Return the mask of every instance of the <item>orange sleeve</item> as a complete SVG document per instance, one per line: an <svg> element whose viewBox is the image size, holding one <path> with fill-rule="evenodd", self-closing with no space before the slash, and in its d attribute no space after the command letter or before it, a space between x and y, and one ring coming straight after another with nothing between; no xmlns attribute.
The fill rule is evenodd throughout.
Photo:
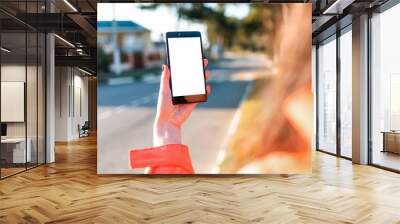
<svg viewBox="0 0 400 224"><path fill-rule="evenodd" d="M150 167L149 174L193 174L194 171L189 153L188 146L181 144L169 144L158 147L153 147L141 149L136 149L130 150L130 165L132 169Z"/></svg>

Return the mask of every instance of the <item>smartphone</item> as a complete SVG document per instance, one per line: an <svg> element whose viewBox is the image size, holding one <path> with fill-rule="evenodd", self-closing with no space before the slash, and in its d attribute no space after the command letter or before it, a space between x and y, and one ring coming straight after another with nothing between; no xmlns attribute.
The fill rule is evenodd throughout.
<svg viewBox="0 0 400 224"><path fill-rule="evenodd" d="M167 61L170 72L170 88L172 96L172 103L176 104L195 103L207 101L205 74L204 68L202 44L201 33L196 31L186 31L184 32L167 32L166 35L167 57Z"/></svg>

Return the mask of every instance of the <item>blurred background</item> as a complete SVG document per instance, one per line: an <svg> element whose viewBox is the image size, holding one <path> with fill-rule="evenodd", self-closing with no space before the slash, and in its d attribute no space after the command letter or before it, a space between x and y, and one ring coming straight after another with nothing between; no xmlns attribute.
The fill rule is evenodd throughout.
<svg viewBox="0 0 400 224"><path fill-rule="evenodd" d="M180 4L115 4L99 4L98 21L98 43L99 47L98 62L99 69L102 73L101 81L107 83L115 77L126 76L137 80L145 79L152 74L159 75L159 67L166 61L165 48L165 32L179 30L196 30L202 33L205 56L215 62L224 58L224 53L230 52L243 53L258 53L272 55L273 49L273 38L276 27L274 20L280 12L277 5L273 6L242 4L219 4L215 3L201 4L184 3Z"/></svg>
<svg viewBox="0 0 400 224"><path fill-rule="evenodd" d="M311 66L311 27L311 4L294 4L290 5L278 4L204 3L194 4L188 3L170 4L104 3L98 5L97 41L98 45L98 173L141 173L143 170L130 170L128 164L128 149L148 147L152 145L152 127L155 115L161 69L161 65L166 62L165 33L169 31L198 31L202 33L205 56L209 59L210 84L213 90L208 102L199 105L183 128L183 143L189 146L193 164L197 173L241 173L301 172L309 168L308 160L299 159L280 161L276 158L273 163L265 162L270 152L289 150L291 156L300 149L301 153L307 157L309 139L302 129L305 125L296 128L296 119L276 119L276 116L285 116L289 110L289 99L304 95L302 89L311 96L310 90L306 88L311 78L311 70L302 68ZM266 131L274 121L278 121L273 135L266 139ZM312 116L312 104L306 96L307 101L299 101L302 107L309 107ZM279 133L292 135L286 140L282 139ZM272 169L259 164L274 164ZM294 42L295 38L303 38L302 42ZM287 144L289 140L296 144ZM290 15L282 17L285 13Z"/></svg>

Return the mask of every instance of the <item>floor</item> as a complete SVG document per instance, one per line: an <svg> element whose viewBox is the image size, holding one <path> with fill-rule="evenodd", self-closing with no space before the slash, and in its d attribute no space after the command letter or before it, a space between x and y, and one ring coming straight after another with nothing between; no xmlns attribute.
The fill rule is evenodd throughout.
<svg viewBox="0 0 400 224"><path fill-rule="evenodd" d="M256 175L248 176L242 175L208 176L162 176L152 177L125 175L104 175L100 176L96 174L96 137L90 137L67 144L57 144L56 163L39 167L18 175L0 181L0 223L178 223L354 223L400 223L400 175L369 166L352 165L350 161L317 152L313 156L313 172L309 174L284 176L274 175Z"/></svg>
<svg viewBox="0 0 400 224"><path fill-rule="evenodd" d="M12 175L25 171L27 169L35 168L36 164L29 164L28 162L27 167L26 169L24 164L20 165L17 166L19 167L13 167L1 168L1 178L5 178Z"/></svg>
<svg viewBox="0 0 400 224"><path fill-rule="evenodd" d="M378 150L375 150L373 156L373 163L379 165L391 168L396 170L400 170L400 154L398 154L390 152L382 152Z"/></svg>
<svg viewBox="0 0 400 224"><path fill-rule="evenodd" d="M1 176L2 178L5 177L15 174L19 172L21 172L25 170L25 166L24 168L1 168Z"/></svg>

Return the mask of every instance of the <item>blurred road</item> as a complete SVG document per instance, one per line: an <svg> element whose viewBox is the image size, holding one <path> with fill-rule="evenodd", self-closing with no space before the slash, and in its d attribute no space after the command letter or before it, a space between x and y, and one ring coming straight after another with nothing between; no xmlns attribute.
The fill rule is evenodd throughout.
<svg viewBox="0 0 400 224"><path fill-rule="evenodd" d="M98 94L98 172L102 174L113 174L142 173L142 170L130 170L129 166L128 149L139 148L152 146L152 127L156 111L159 83L149 83L143 82L111 86L99 85ZM254 74L267 71L267 58L260 55L248 55L244 56L234 55L230 55L207 68L210 72L210 83L212 87L212 93L207 102L199 105L184 126L183 131L183 143L188 145L196 173L211 173L216 164L218 154L229 127L232 117L239 105L245 91L252 79Z"/></svg>

